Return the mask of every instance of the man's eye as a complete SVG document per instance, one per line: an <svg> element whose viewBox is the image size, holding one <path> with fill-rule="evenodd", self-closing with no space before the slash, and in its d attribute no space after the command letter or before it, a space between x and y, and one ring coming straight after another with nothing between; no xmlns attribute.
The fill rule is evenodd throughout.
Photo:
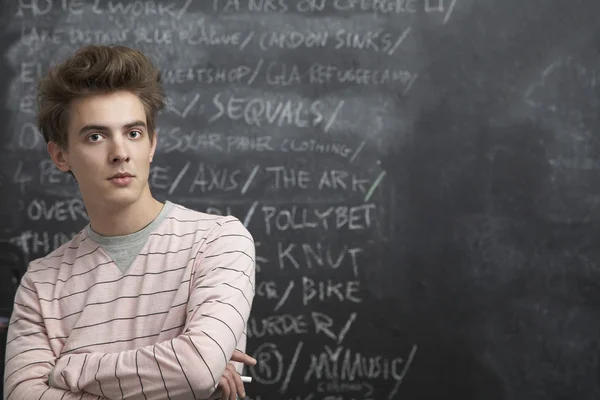
<svg viewBox="0 0 600 400"><path fill-rule="evenodd" d="M93 134L89 136L89 139L94 142L99 140L101 139L101 135L97 134Z"/></svg>
<svg viewBox="0 0 600 400"><path fill-rule="evenodd" d="M137 131L132 131L129 133L132 138L137 138L141 136L141 132Z"/></svg>

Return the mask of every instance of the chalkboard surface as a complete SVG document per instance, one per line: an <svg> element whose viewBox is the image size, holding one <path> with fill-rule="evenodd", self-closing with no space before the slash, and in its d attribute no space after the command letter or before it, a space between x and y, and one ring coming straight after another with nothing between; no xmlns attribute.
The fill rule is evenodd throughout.
<svg viewBox="0 0 600 400"><path fill-rule="evenodd" d="M151 168L150 182L154 195L209 213L235 215L244 222L257 241L257 296L248 329L249 351L260 363L248 371L255 381L245 386L252 400L521 399L600 399L600 92L600 2L577 0L216 0L204 1L4 0L1 15L1 68L0 236L21 246L31 261L59 246L87 223L87 215L73 179L53 168L34 123L36 82L45 69L87 43L125 44L145 51L161 67L170 105L159 117L158 154Z"/></svg>

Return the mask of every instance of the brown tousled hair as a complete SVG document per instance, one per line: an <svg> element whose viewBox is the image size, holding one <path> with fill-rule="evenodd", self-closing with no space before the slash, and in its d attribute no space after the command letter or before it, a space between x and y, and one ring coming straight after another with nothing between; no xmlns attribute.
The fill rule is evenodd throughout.
<svg viewBox="0 0 600 400"><path fill-rule="evenodd" d="M80 49L63 63L50 68L46 77L41 80L38 87L38 109L37 124L46 142L52 141L66 150L68 143L68 126L69 108L72 100L90 95L111 93L119 91L128 91L138 96L144 107L150 140L154 140L155 120L158 112L166 106L165 94L161 84L161 76L148 57L139 51L123 46L107 46L89 45Z"/></svg>

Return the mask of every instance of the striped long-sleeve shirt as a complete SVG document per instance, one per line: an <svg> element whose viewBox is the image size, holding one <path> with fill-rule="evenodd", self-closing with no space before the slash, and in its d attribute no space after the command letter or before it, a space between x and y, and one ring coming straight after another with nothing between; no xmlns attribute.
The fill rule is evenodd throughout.
<svg viewBox="0 0 600 400"><path fill-rule="evenodd" d="M238 219L205 214L175 205L149 235L140 252L124 273L85 229L70 241L43 258L31 262L16 294L14 311L10 322L6 349L4 398L8 400L97 399L204 399L213 394L234 350L245 351L246 341L245 329L253 301L255 278L255 251L253 238Z"/></svg>

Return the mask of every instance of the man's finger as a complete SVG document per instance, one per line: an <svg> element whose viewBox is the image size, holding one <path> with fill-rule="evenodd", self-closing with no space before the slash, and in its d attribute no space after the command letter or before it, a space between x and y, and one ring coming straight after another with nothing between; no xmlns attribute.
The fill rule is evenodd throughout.
<svg viewBox="0 0 600 400"><path fill-rule="evenodd" d="M219 385L221 387L222 393L221 400L227 400L229 399L230 389L228 381L228 379L223 375L220 380Z"/></svg>
<svg viewBox="0 0 600 400"><path fill-rule="evenodd" d="M243 399L246 397L245 388L240 375L232 364L228 364L228 368L232 369L232 373L237 393L240 398Z"/></svg>
<svg viewBox="0 0 600 400"><path fill-rule="evenodd" d="M246 365L251 365L251 366L255 365L257 361L252 357L240 351L236 350L232 353L231 361L239 362L242 363Z"/></svg>
<svg viewBox="0 0 600 400"><path fill-rule="evenodd" d="M237 400L237 392L234 377L237 373L236 374L230 373L228 377L228 380L230 392L228 400Z"/></svg>

